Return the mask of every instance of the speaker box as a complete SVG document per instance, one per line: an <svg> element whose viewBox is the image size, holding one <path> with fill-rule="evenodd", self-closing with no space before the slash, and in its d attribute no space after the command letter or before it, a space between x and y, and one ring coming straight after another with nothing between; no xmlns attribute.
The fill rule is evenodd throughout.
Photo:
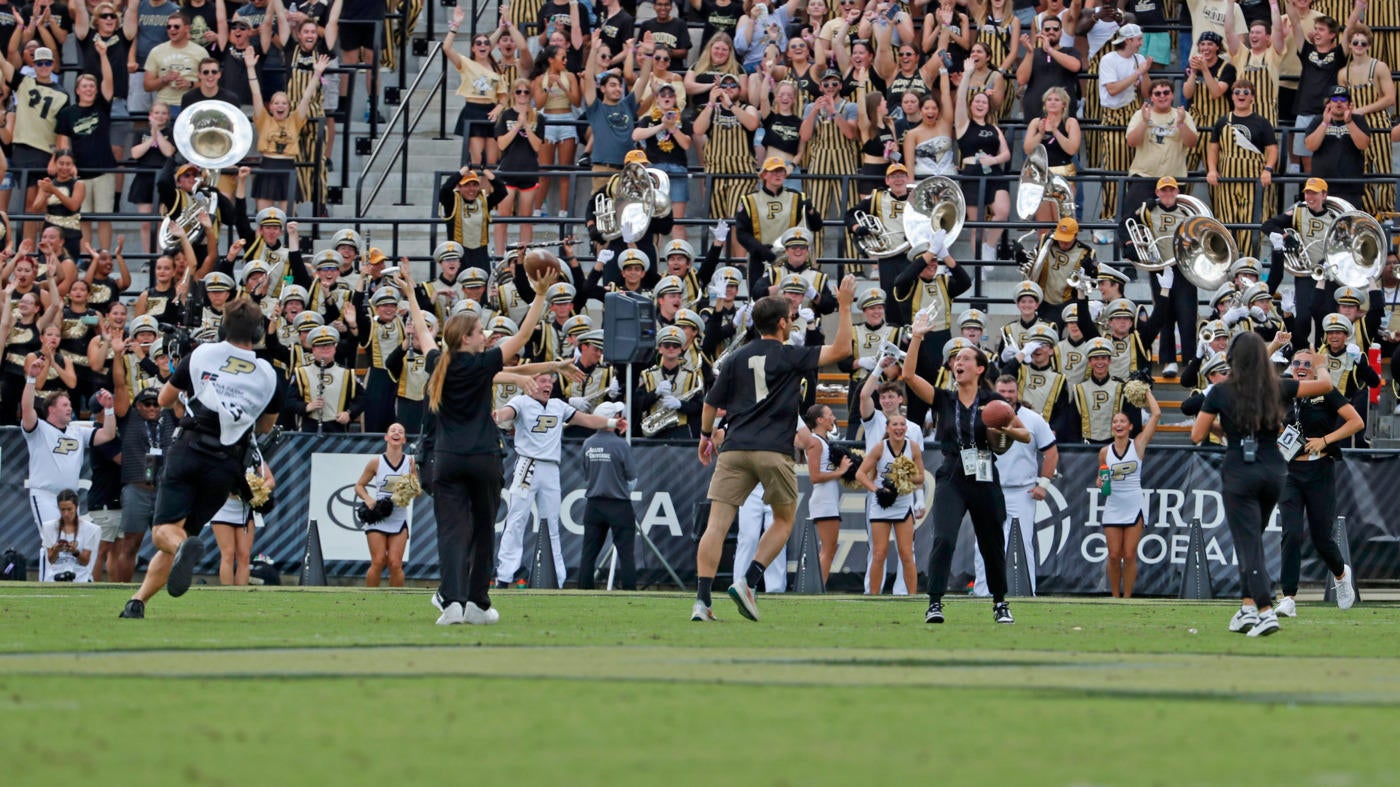
<svg viewBox="0 0 1400 787"><path fill-rule="evenodd" d="M655 307L652 299L635 293L609 292L605 297L603 327L605 335L603 353L607 362L612 364L633 363L651 363L655 350L656 328Z"/></svg>

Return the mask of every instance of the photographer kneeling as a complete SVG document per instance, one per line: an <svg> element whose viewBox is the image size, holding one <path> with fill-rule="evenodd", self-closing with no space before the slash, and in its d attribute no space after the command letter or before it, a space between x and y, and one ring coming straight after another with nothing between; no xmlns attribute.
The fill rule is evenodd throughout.
<svg viewBox="0 0 1400 787"><path fill-rule="evenodd" d="M79 496L73 489L64 489L56 496L60 517L41 523L41 540L49 565L45 580L59 582L93 582L94 559L101 541L101 528L86 517L80 517L78 513Z"/></svg>

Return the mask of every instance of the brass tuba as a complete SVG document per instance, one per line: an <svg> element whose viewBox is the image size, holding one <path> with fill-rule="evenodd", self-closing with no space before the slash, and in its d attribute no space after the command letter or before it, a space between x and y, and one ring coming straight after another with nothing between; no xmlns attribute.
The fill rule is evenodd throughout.
<svg viewBox="0 0 1400 787"><path fill-rule="evenodd" d="M864 211L856 210L853 214L856 224L866 230L866 235L857 238L857 242L866 256L876 259L880 259L903 255L910 249L910 243L906 238L897 244L893 242L892 234L878 217Z"/></svg>
<svg viewBox="0 0 1400 787"><path fill-rule="evenodd" d="M1176 263L1175 256L1164 256L1162 241L1168 241L1169 252L1174 239L1158 238L1153 235L1150 228L1139 222L1134 217L1129 217L1125 224L1131 242L1137 252L1138 259L1133 264L1138 268L1146 272L1159 272ZM1177 202L1188 217L1202 216L1209 217L1214 215L1203 201L1189 195L1178 195Z"/></svg>
<svg viewBox="0 0 1400 787"><path fill-rule="evenodd" d="M616 218L617 237L622 236L627 242L632 242L646 234L652 220L670 215L672 207L669 194L670 188L669 175L659 169L649 168L637 161L624 166L619 176L614 199L614 211Z"/></svg>
<svg viewBox="0 0 1400 787"><path fill-rule="evenodd" d="M1229 280L1229 267L1239 255L1233 235L1220 221L1210 216L1194 216L1178 227L1173 239L1174 260L1179 273L1194 285L1204 290L1213 291Z"/></svg>
<svg viewBox="0 0 1400 787"><path fill-rule="evenodd" d="M960 233L966 218L966 203L961 187L950 178L943 176L933 176L918 183L910 192L902 218L905 237L910 246L909 255L913 257L927 251L934 232L940 229L946 232L945 245L951 248Z"/></svg>
<svg viewBox="0 0 1400 787"><path fill-rule="evenodd" d="M180 242L171 230L173 221L182 227L192 243L198 242L203 234L201 216L213 215L217 208L217 193L214 189L220 170L236 163L246 155L253 142L252 124L239 108L227 102L211 100L196 103L180 114L173 127L172 140L180 154L190 163L204 170L187 207L176 217L167 216L162 222L159 233L159 244L162 249L179 248Z"/></svg>
<svg viewBox="0 0 1400 787"><path fill-rule="evenodd" d="M1350 211L1337 218L1330 229L1324 241L1324 261L1321 272L1325 277L1345 286L1363 288L1380 275L1388 247L1387 237L1379 222L1369 214L1359 211Z"/></svg>

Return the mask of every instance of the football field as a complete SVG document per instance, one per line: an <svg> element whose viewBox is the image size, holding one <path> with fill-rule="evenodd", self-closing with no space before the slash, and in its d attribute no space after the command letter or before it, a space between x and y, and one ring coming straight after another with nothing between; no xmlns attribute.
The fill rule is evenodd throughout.
<svg viewBox="0 0 1400 787"><path fill-rule="evenodd" d="M688 595L509 591L492 596L503 618L495 627L437 627L427 590L195 588L182 599L154 598L143 622L116 619L130 588L17 584L0 588L0 747L14 785L283 783L338 784L745 784L878 784L905 779L967 784L1104 785L1368 785L1400 783L1400 760L1394 749L1400 705L1400 604L1365 602L1347 612L1310 602L1272 638L1252 639L1226 632L1231 602L1014 600L1015 626L993 625L990 602L949 597L946 625L925 626L921 598L760 597L761 623L742 620L726 597L716 594L717 624L691 624Z"/></svg>

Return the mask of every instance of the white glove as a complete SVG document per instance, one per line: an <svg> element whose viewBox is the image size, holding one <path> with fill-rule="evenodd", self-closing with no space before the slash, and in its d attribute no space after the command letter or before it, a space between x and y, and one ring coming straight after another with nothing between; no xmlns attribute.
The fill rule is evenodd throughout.
<svg viewBox="0 0 1400 787"><path fill-rule="evenodd" d="M591 413L592 407L587 398L583 397L569 397L568 402L570 406L579 411L587 413Z"/></svg>
<svg viewBox="0 0 1400 787"><path fill-rule="evenodd" d="M1354 343L1348 343L1346 346L1346 353L1351 359L1353 363L1360 363L1362 356L1362 352L1358 345Z"/></svg>
<svg viewBox="0 0 1400 787"><path fill-rule="evenodd" d="M736 307L733 319L733 323L737 331L741 333L745 331L747 319L751 306L746 303Z"/></svg>
<svg viewBox="0 0 1400 787"><path fill-rule="evenodd" d="M667 380L662 380L656 384L656 392L664 396L669 394L672 392L673 388L671 381Z"/></svg>
<svg viewBox="0 0 1400 787"><path fill-rule="evenodd" d="M722 301L727 293L727 286L723 281L719 281L712 284L708 291L711 301Z"/></svg>
<svg viewBox="0 0 1400 787"><path fill-rule="evenodd" d="M815 314L813 310L807 307L803 307L798 310L798 317L807 323L811 323L815 318Z"/></svg>
<svg viewBox="0 0 1400 787"><path fill-rule="evenodd" d="M1268 313L1260 307L1254 306L1249 308L1249 314L1254 321L1260 323L1265 323L1268 319Z"/></svg>
<svg viewBox="0 0 1400 787"><path fill-rule="evenodd" d="M798 347L805 346L805 331L799 328L795 327L790 331L789 345Z"/></svg>
<svg viewBox="0 0 1400 787"><path fill-rule="evenodd" d="M934 278L937 279L937 278L951 275L950 271L945 265L940 264L936 267Z"/></svg>
<svg viewBox="0 0 1400 787"><path fill-rule="evenodd" d="M598 263L606 265L606 264L614 259L616 255L613 250L605 248L599 251L596 258Z"/></svg>
<svg viewBox="0 0 1400 787"><path fill-rule="evenodd" d="M946 245L948 234L946 230L940 228L932 233L928 242L930 252L940 259L948 254L947 245Z"/></svg>
<svg viewBox="0 0 1400 787"><path fill-rule="evenodd" d="M1223 316L1223 320L1228 326L1238 322L1248 314L1248 310L1242 306L1235 306L1228 310Z"/></svg>
<svg viewBox="0 0 1400 787"><path fill-rule="evenodd" d="M1290 287L1285 288L1280 288L1280 308L1285 312L1294 314L1295 306L1294 290Z"/></svg>
<svg viewBox="0 0 1400 787"><path fill-rule="evenodd" d="M817 289L809 283L808 287L804 295L805 299L810 301L816 299L818 295Z"/></svg>
<svg viewBox="0 0 1400 787"><path fill-rule="evenodd" d="M620 385L617 379L615 378L609 382L607 389L607 396L610 398L617 398L620 394Z"/></svg>
<svg viewBox="0 0 1400 787"><path fill-rule="evenodd" d="M1278 232L1269 233L1269 239L1272 249L1278 251L1282 251L1285 242L1285 238L1283 234Z"/></svg>
<svg viewBox="0 0 1400 787"><path fill-rule="evenodd" d="M715 242L719 244L724 244L727 240L730 230L728 222L721 218L714 226L712 230Z"/></svg>
<svg viewBox="0 0 1400 787"><path fill-rule="evenodd" d="M856 363L858 367L867 371L873 371L876 367L878 361L876 357L868 356L859 359Z"/></svg>
<svg viewBox="0 0 1400 787"><path fill-rule="evenodd" d="M1174 266L1169 266L1159 272L1158 276L1161 289L1166 290L1172 287L1174 280Z"/></svg>
<svg viewBox="0 0 1400 787"><path fill-rule="evenodd" d="M1000 356L1003 363L1009 362L1018 355L1019 349L1018 345L1013 341L1008 339Z"/></svg>
<svg viewBox="0 0 1400 787"><path fill-rule="evenodd" d="M1034 341L1027 344L1024 348L1024 352L1027 358L1029 358L1038 350L1042 348L1047 348L1050 346L1046 343L1041 341Z"/></svg>
<svg viewBox="0 0 1400 787"><path fill-rule="evenodd" d="M1198 343L1196 349L1196 356L1198 360L1204 359L1208 354L1213 352L1208 343Z"/></svg>
<svg viewBox="0 0 1400 787"><path fill-rule="evenodd" d="M1214 383L1212 383L1207 385L1203 392L1203 396L1207 396L1214 387Z"/></svg>
<svg viewBox="0 0 1400 787"><path fill-rule="evenodd" d="M1105 306L1104 302L1099 300L1092 300L1088 302L1091 321L1097 321Z"/></svg>
<svg viewBox="0 0 1400 787"><path fill-rule="evenodd" d="M662 405L669 409L678 410L681 406L681 402L677 397L670 395L661 396Z"/></svg>

